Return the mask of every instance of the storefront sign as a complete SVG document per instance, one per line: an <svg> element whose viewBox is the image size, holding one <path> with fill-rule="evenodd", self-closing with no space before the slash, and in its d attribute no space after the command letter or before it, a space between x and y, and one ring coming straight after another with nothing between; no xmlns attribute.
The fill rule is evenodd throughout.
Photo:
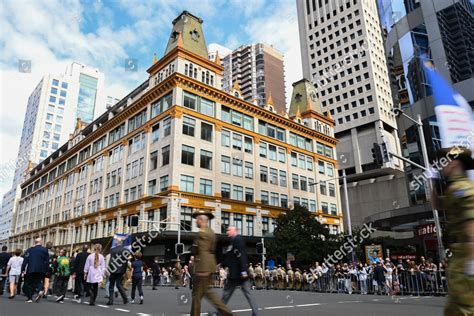
<svg viewBox="0 0 474 316"><path fill-rule="evenodd" d="M426 224L422 225L416 227L415 230L417 236L423 236L435 234L437 232L435 224L431 223L430 224Z"/></svg>

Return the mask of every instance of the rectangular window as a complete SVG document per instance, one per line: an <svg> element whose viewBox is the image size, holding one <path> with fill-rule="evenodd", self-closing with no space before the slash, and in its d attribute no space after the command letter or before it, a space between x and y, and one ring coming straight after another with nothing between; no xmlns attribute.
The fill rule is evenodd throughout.
<svg viewBox="0 0 474 316"><path fill-rule="evenodd" d="M315 186L314 179L310 178L309 177L308 182L309 192L314 193L315 193Z"/></svg>
<svg viewBox="0 0 474 316"><path fill-rule="evenodd" d="M280 206L284 208L287 208L288 206L288 196L283 194L281 194L280 197Z"/></svg>
<svg viewBox="0 0 474 316"><path fill-rule="evenodd" d="M280 203L279 194L274 192L271 192L270 197L270 205L276 206L280 206Z"/></svg>
<svg viewBox="0 0 474 316"><path fill-rule="evenodd" d="M310 157L306 157L306 166L307 170L312 171L313 171L313 159Z"/></svg>
<svg viewBox="0 0 474 316"><path fill-rule="evenodd" d="M328 188L329 186L329 196L334 197L335 197L335 185L333 183L329 183Z"/></svg>
<svg viewBox="0 0 474 316"><path fill-rule="evenodd" d="M224 147L230 147L230 131L224 130L222 130L221 133L221 145Z"/></svg>
<svg viewBox="0 0 474 316"><path fill-rule="evenodd" d="M254 202L254 189L252 188L245 188L245 201L248 202Z"/></svg>
<svg viewBox="0 0 474 316"><path fill-rule="evenodd" d="M310 200L309 203L309 208L308 208L310 212L316 212L317 210L316 201L314 200Z"/></svg>
<svg viewBox="0 0 474 316"><path fill-rule="evenodd" d="M330 211L331 215L337 215L337 209L336 204L331 203L330 206Z"/></svg>
<svg viewBox="0 0 474 316"><path fill-rule="evenodd" d="M263 142L260 142L259 147L259 153L260 157L266 158L267 156L267 144Z"/></svg>
<svg viewBox="0 0 474 316"><path fill-rule="evenodd" d="M212 190L212 181L207 179L200 179L200 194L208 195L211 196L213 195Z"/></svg>
<svg viewBox="0 0 474 316"><path fill-rule="evenodd" d="M183 125L182 132L185 136L186 135L194 137L195 133L196 120L185 116L183 119Z"/></svg>
<svg viewBox="0 0 474 316"><path fill-rule="evenodd" d="M237 158L233 158L233 175L236 176L242 177L243 173L243 162L242 160Z"/></svg>
<svg viewBox="0 0 474 316"><path fill-rule="evenodd" d="M320 193L323 195L327 195L327 187L325 182L321 182L320 185Z"/></svg>
<svg viewBox="0 0 474 316"><path fill-rule="evenodd" d="M164 137L169 136L171 133L171 119L170 117L163 119L163 123Z"/></svg>
<svg viewBox="0 0 474 316"><path fill-rule="evenodd" d="M325 174L325 165L324 161L318 161L318 169L320 174Z"/></svg>
<svg viewBox="0 0 474 316"><path fill-rule="evenodd" d="M261 191L261 201L262 205L268 205L269 203L269 192L267 191Z"/></svg>
<svg viewBox="0 0 474 316"><path fill-rule="evenodd" d="M252 215L246 215L247 233L248 236L253 236L254 234L254 216Z"/></svg>
<svg viewBox="0 0 474 316"><path fill-rule="evenodd" d="M296 167L298 166L297 153L293 152L291 152L291 166Z"/></svg>
<svg viewBox="0 0 474 316"><path fill-rule="evenodd" d="M200 159L200 167L205 169L212 170L212 152L204 150L201 150Z"/></svg>
<svg viewBox="0 0 474 316"><path fill-rule="evenodd" d="M208 100L204 98L200 98L200 105L199 112L206 115L214 117L214 113L215 103L212 101Z"/></svg>
<svg viewBox="0 0 474 316"><path fill-rule="evenodd" d="M167 175L160 177L160 191L162 192L167 190L169 185L169 176Z"/></svg>
<svg viewBox="0 0 474 316"><path fill-rule="evenodd" d="M245 162L244 172L246 180L247 179L253 179L253 163L251 162Z"/></svg>
<svg viewBox="0 0 474 316"><path fill-rule="evenodd" d="M226 156L221 156L221 173L228 174L230 174L230 157Z"/></svg>
<svg viewBox="0 0 474 316"><path fill-rule="evenodd" d="M270 184L278 185L278 170L273 168L270 168Z"/></svg>
<svg viewBox="0 0 474 316"><path fill-rule="evenodd" d="M286 162L286 152L284 148L278 148L278 161L284 163Z"/></svg>
<svg viewBox="0 0 474 316"><path fill-rule="evenodd" d="M327 168L327 175L332 177L333 175L334 177L334 168L333 164L329 163L328 162L326 166Z"/></svg>
<svg viewBox="0 0 474 316"><path fill-rule="evenodd" d="M264 182L268 182L268 168L265 166L260 166L260 181Z"/></svg>
<svg viewBox="0 0 474 316"><path fill-rule="evenodd" d="M152 128L152 141L153 143L159 140L160 132L160 124L158 123L159 124L155 124Z"/></svg>
<svg viewBox="0 0 474 316"><path fill-rule="evenodd" d="M298 155L298 167L301 169L306 169L305 158L305 156L303 155Z"/></svg>
<svg viewBox="0 0 474 316"><path fill-rule="evenodd" d="M292 188L298 190L299 188L299 176L296 174L292 174Z"/></svg>
<svg viewBox="0 0 474 316"><path fill-rule="evenodd" d="M221 192L222 198L226 198L230 199L230 197L231 185L226 183L222 183L221 186Z"/></svg>
<svg viewBox="0 0 474 316"><path fill-rule="evenodd" d="M213 128L213 126L209 124L202 122L201 123L201 139L207 141L212 142Z"/></svg>
<svg viewBox="0 0 474 316"><path fill-rule="evenodd" d="M191 109L196 110L197 98L197 96L187 92L184 92L184 96L183 105L184 106Z"/></svg>
<svg viewBox="0 0 474 316"><path fill-rule="evenodd" d="M233 149L241 151L242 149L242 135L234 133L232 135L232 141L233 139L232 146Z"/></svg>
<svg viewBox="0 0 474 316"><path fill-rule="evenodd" d="M300 189L304 191L307 191L307 178L303 176L301 176L300 179Z"/></svg>
<svg viewBox="0 0 474 316"><path fill-rule="evenodd" d="M170 146L168 145L162 148L162 166L168 165L170 162Z"/></svg>
<svg viewBox="0 0 474 316"><path fill-rule="evenodd" d="M269 145L268 148L268 158L271 160L276 161L277 159L277 147L273 145Z"/></svg>
<svg viewBox="0 0 474 316"><path fill-rule="evenodd" d="M157 169L158 165L158 151L155 151L150 154L150 170L154 170Z"/></svg>
<svg viewBox="0 0 474 316"><path fill-rule="evenodd" d="M287 176L286 171L280 170L279 173L279 178L280 186L285 187L287 186Z"/></svg>
<svg viewBox="0 0 474 316"><path fill-rule="evenodd" d="M194 147L184 145L183 144L182 149L181 163L193 166L194 164L194 155L195 151Z"/></svg>
<svg viewBox="0 0 474 316"><path fill-rule="evenodd" d="M243 200L243 188L242 186L234 185L233 188L233 199L238 200Z"/></svg>
<svg viewBox="0 0 474 316"><path fill-rule="evenodd" d="M325 214L329 214L328 209L328 203L326 202L321 202L321 208L323 213Z"/></svg>
<svg viewBox="0 0 474 316"><path fill-rule="evenodd" d="M251 154L253 151L253 145L252 138L250 137L245 136L244 139L244 151Z"/></svg>
<svg viewBox="0 0 474 316"><path fill-rule="evenodd" d="M180 184L180 189L185 192L194 192L194 178L193 176L181 175Z"/></svg>

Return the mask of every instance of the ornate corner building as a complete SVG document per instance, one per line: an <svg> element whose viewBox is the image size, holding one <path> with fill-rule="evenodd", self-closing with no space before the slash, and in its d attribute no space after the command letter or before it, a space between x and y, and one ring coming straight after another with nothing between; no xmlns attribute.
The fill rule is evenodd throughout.
<svg viewBox="0 0 474 316"><path fill-rule="evenodd" d="M235 224L249 241L274 232L275 218L297 203L306 206L333 234L343 230L340 196L338 185L333 118L322 114L312 86L303 80L295 84L289 113L277 113L271 97L264 107L243 100L239 86L235 84L230 94L220 90L223 70L219 59L209 60L200 18L185 11L173 21L173 27L164 56L148 69L149 79L85 128L78 128L70 140L33 169L21 187L21 195L12 229L11 247L25 248L31 245L35 236L41 236L59 246L73 249L82 244L108 239L116 233L130 233L141 234L155 230L162 220L177 222L180 216L184 243L190 243L190 238L197 229L191 216L193 209L210 209L215 215L210 226L219 234L225 233L226 226ZM166 230L145 250L144 255L167 257L169 250L165 240L176 242L178 224L161 224ZM138 228L127 227L128 216L139 213L141 220Z"/></svg>

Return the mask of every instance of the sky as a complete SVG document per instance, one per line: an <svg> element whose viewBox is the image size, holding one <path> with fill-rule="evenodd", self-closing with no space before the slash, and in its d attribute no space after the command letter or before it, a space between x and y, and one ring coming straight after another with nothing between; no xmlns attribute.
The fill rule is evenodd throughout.
<svg viewBox="0 0 474 316"><path fill-rule="evenodd" d="M147 78L146 70L151 64L155 50L158 58L162 57L172 26L171 21L185 9L202 18L206 44L216 43L233 49L246 44L261 42L271 45L284 54L287 101L291 96L291 83L301 79L302 74L298 26L295 0L135 0L28 0L0 0L0 93L1 97L0 118L0 172L11 176L2 176L0 180L0 192L1 196L11 188L14 166L17 156L28 96L46 73L58 74L64 72L68 64L74 61L96 68L105 73L105 84L108 95L122 98ZM126 59L137 59L138 72L125 71ZM19 72L19 60L31 60L31 73Z"/></svg>

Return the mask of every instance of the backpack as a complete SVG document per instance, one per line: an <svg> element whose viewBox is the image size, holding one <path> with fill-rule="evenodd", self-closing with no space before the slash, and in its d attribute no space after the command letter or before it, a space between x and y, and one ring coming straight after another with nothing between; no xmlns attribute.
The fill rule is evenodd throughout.
<svg viewBox="0 0 474 316"><path fill-rule="evenodd" d="M62 277L69 277L71 274L70 264L70 260L69 258L65 256L62 256L57 258L57 274Z"/></svg>

